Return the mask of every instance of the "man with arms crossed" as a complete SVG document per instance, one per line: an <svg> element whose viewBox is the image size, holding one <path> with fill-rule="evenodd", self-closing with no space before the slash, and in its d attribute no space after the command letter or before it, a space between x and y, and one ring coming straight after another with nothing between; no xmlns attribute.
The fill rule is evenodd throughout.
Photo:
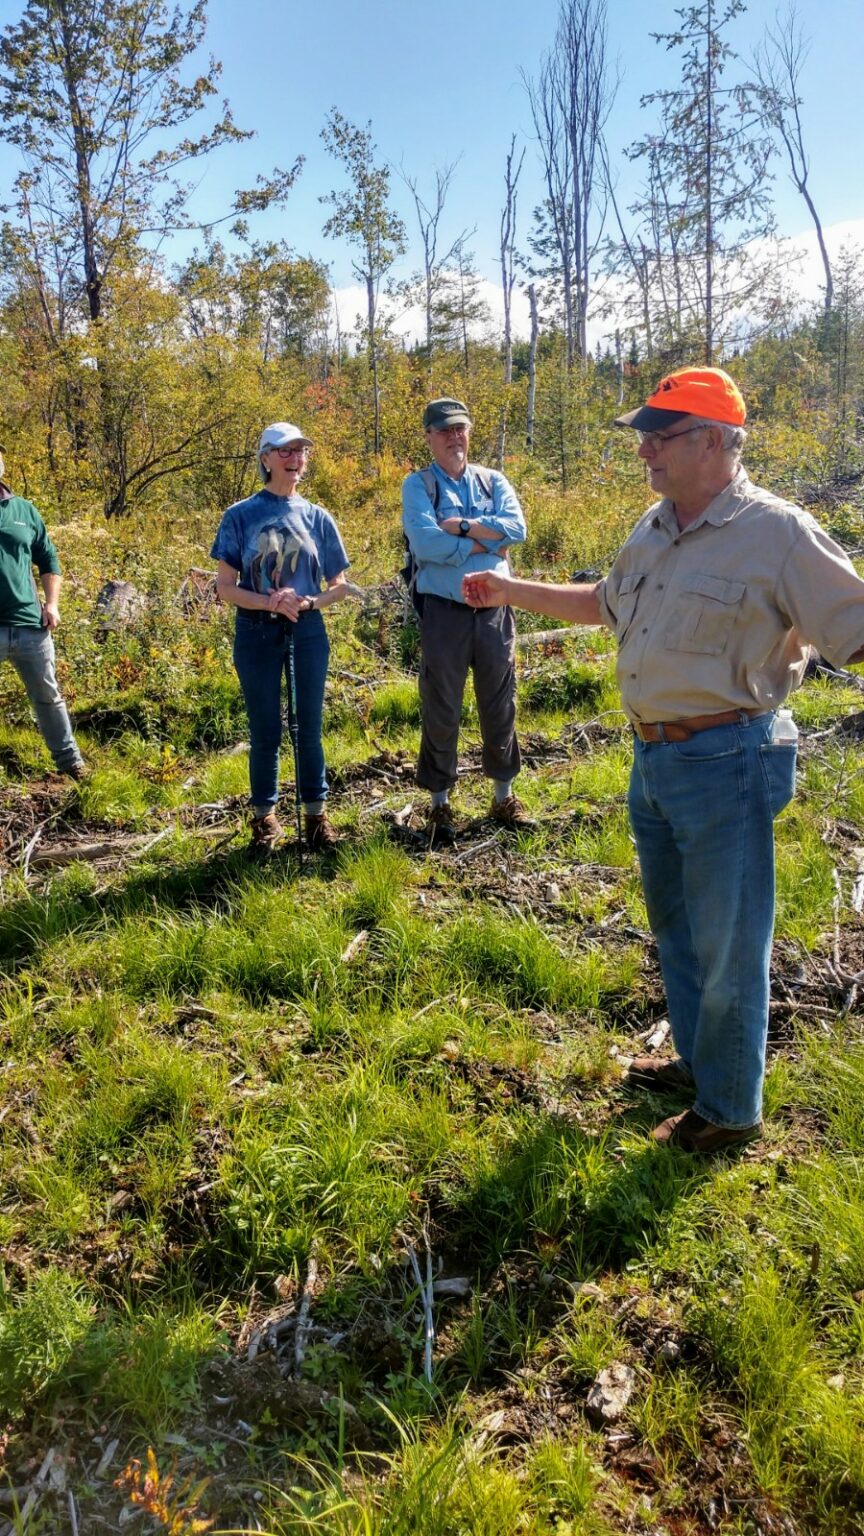
<svg viewBox="0 0 864 1536"><path fill-rule="evenodd" d="M10 660L23 682L41 734L53 758L57 771L77 780L85 778L85 766L73 732L66 706L56 681L53 632L60 623L59 604L61 577L58 555L36 508L27 500L14 494L4 481L5 465L0 451L0 660ZM34 564L39 571L45 600L40 604L33 576Z"/></svg>
<svg viewBox="0 0 864 1536"><path fill-rule="evenodd" d="M629 1081L661 1092L691 1093L694 1107L664 1121L652 1132L656 1141L707 1154L760 1136L775 893L773 820L794 794L796 743L772 739L776 710L800 683L813 645L837 666L864 658L864 585L844 553L806 512L754 486L741 465L746 410L736 384L719 368L685 368L664 378L645 406L618 419L617 425L636 429L652 487L662 498L643 515L604 579L594 584L554 586L495 574L466 576L465 601L484 605L505 602L580 625L608 625L618 638L617 678L635 739L629 803L651 928L658 944L676 1059L637 1058L630 1067Z"/></svg>
<svg viewBox="0 0 864 1536"><path fill-rule="evenodd" d="M416 589L422 598L420 687L422 720L417 782L432 793L428 822L432 842L453 843L456 834L448 795L456 782L459 723L468 668L472 669L483 746L482 767L495 786L491 815L503 826L518 829L532 824L511 787L521 765L516 733L515 620L509 606L469 604L462 596L461 579L466 572L508 572L507 547L525 541L525 522L516 493L502 473L480 470L467 462L471 420L463 403L444 397L428 403L422 422L432 457L431 469L408 475L403 484L403 529L417 566Z"/></svg>

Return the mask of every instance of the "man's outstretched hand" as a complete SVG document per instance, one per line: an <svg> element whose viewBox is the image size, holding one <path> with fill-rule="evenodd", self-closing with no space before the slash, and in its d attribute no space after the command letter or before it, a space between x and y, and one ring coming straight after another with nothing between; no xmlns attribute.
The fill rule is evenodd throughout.
<svg viewBox="0 0 864 1536"><path fill-rule="evenodd" d="M508 578L491 572L479 572L465 575L462 580L462 595L468 605L477 608L501 606L507 603Z"/></svg>

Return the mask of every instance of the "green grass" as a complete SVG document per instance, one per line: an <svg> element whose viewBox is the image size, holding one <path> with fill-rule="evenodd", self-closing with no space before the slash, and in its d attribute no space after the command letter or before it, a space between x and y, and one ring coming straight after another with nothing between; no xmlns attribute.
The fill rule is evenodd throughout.
<svg viewBox="0 0 864 1536"><path fill-rule="evenodd" d="M4 868L0 918L0 1415L9 1426L9 1480L24 1480L32 1447L64 1442L88 1465L95 1435L119 1437L124 1460L155 1443L162 1468L213 1479L210 1510L219 1525L252 1530L250 1509L274 1536L320 1531L332 1536L620 1535L635 1528L696 1531L717 1485L729 1489L728 1532L752 1536L762 1508L813 1536L853 1536L864 1514L864 1131L864 1057L858 1001L846 1017L786 1013L772 1034L765 1145L751 1155L704 1164L654 1146L647 1134L666 1106L622 1092L620 1058L662 1009L624 802L631 759L604 638L567 633L563 656L520 656L520 689L537 758L518 785L539 826L512 841L470 828L456 856L396 845L365 810L373 782L390 808L417 798L410 778L357 780L363 761L417 749L417 682L375 655L375 624L339 616L328 719L334 815L349 837L336 859L299 868L291 851L260 870L241 853L247 765L223 618L172 629L165 608L145 635L96 644L70 634L92 777L57 800L71 835L172 831L138 860L37 872ZM837 919L849 968L856 969L860 929L850 901L864 800L858 748L834 742L803 753L799 796L777 825L780 955L830 959ZM305 1379L330 1397L320 1415L286 1425L274 1408L217 1405L211 1371L231 1361L242 1322L295 1303L312 1255L319 1269ZM437 1300L433 1383L422 1380L423 1321L404 1251L407 1236L424 1262L424 1224L437 1268L468 1281L467 1296ZM631 1462L585 1417L584 1396L598 1370L618 1360L633 1365L638 1383L621 1425ZM3 793L15 797L46 763L14 689L0 742ZM798 722L825 730L854 700L819 683L800 695ZM484 814L489 786L472 772L459 779L465 819ZM194 806L238 800L218 815L215 843L195 835ZM599 714L615 736L592 748L569 727ZM75 1483L84 1530L99 1517L83 1476ZM672 1334L681 1353L663 1360L651 1340ZM651 1466L650 1510L631 1470ZM466 742L477 741L476 708L468 698Z"/></svg>

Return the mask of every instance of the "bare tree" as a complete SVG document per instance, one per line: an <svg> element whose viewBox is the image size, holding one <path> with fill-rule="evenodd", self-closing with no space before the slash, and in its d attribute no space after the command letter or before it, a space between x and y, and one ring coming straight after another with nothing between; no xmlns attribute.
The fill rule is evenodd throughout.
<svg viewBox="0 0 864 1536"><path fill-rule="evenodd" d="M814 224L825 276L824 311L827 317L831 313L834 291L832 270L820 220L809 188L809 159L805 149L799 86L802 71L811 43L802 33L797 12L793 4L784 16L777 18L776 31L769 30L755 53L754 68L766 121L775 132L785 148L791 180L804 200Z"/></svg>
<svg viewBox="0 0 864 1536"><path fill-rule="evenodd" d="M524 148L514 168L516 138L513 134L506 160L505 181L505 202L501 217L499 250L501 271L504 312L504 384L509 385L512 381L512 336L511 319L512 297L515 284L516 234L517 189L525 154Z"/></svg>
<svg viewBox="0 0 864 1536"><path fill-rule="evenodd" d="M501 216L499 252L502 282L504 337L503 379L506 387L512 383L512 300L515 284L517 189L525 154L524 147L515 166L516 138L513 134L506 160L505 177L505 201ZM502 399L497 446L497 463L503 464L506 442L508 400L506 393Z"/></svg>
<svg viewBox="0 0 864 1536"><path fill-rule="evenodd" d="M532 282L527 289L530 310L531 324L528 372L528 386L526 408L526 447L529 453L533 453L534 447L536 385L536 363L539 328L536 289Z"/></svg>
<svg viewBox="0 0 864 1536"><path fill-rule="evenodd" d="M525 80L543 162L546 191L545 209L557 251L560 280L563 290L568 367L579 357L584 364L588 357L587 318L594 263L606 214L600 156L603 132L618 85L611 79L607 58L607 0L561 0L555 45L543 62L536 84Z"/></svg>
<svg viewBox="0 0 864 1536"><path fill-rule="evenodd" d="M412 194L423 251L423 270L419 280L422 285L427 351L431 359L435 339L434 309L436 295L440 289L443 273L462 245L473 231L463 230L442 256L438 253L439 225L457 161L440 169L436 168L434 194L429 203L419 194L417 180L400 170L401 178ZM416 296L416 278L410 285Z"/></svg>

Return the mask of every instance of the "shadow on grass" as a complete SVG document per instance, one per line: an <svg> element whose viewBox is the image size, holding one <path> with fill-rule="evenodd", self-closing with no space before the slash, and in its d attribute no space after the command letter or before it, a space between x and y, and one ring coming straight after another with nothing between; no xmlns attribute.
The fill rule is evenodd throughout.
<svg viewBox="0 0 864 1536"><path fill-rule="evenodd" d="M463 1165L463 1179L444 1192L437 1219L448 1228L459 1249L480 1267L493 1267L514 1252L542 1248L561 1255L579 1276L623 1265L651 1245L678 1200L687 1197L708 1173L706 1165L670 1152L650 1141L629 1140L628 1132L638 1136L657 1120L647 1104L628 1125L614 1120L597 1136L559 1116L525 1121L524 1130L494 1162L479 1160L474 1167Z"/></svg>
<svg viewBox="0 0 864 1536"><path fill-rule="evenodd" d="M247 890L259 886L292 885L301 877L331 880L336 870L333 861L305 855L302 866L295 846L288 845L263 863L252 861L245 846L172 867L133 868L125 880L107 891L83 890L67 877L54 882L48 890L21 894L0 904L0 964L17 968L36 957L42 949L69 935L92 936L107 924L164 907L177 914L199 910L215 912L228 908Z"/></svg>

